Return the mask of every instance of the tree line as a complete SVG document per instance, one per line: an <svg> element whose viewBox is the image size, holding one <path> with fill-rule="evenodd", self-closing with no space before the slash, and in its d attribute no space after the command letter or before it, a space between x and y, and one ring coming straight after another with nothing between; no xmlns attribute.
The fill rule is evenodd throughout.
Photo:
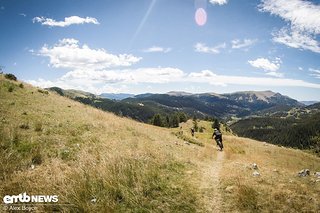
<svg viewBox="0 0 320 213"><path fill-rule="evenodd" d="M170 114L162 115L158 113L154 115L151 119L150 123L156 126L165 127L171 127L169 128L179 127L179 123L184 122L186 122L188 119L187 115L183 112L177 112Z"/></svg>
<svg viewBox="0 0 320 213"><path fill-rule="evenodd" d="M259 140L268 142L279 145L297 148L302 149L311 149L320 154L320 112L301 119L289 118L284 119L282 118L271 117L253 118L242 120L236 123L231 126L234 132L243 137L247 137Z"/></svg>

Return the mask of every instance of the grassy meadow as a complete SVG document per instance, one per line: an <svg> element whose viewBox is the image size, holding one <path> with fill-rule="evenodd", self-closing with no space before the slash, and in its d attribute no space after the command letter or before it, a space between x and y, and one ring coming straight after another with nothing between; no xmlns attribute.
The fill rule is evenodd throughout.
<svg viewBox="0 0 320 213"><path fill-rule="evenodd" d="M7 195L17 195L21 193L49 195L54 194L59 196L59 202L55 205L39 206L39 212L172 212L320 212L320 182L313 176L299 178L296 173L306 168L313 172L320 171L320 159L302 151L284 148L234 136L230 133L223 132L225 151L219 152L211 138L212 132L211 123L201 121L197 124L205 130L201 133L197 132L193 138L190 132L192 121L180 124L181 128L171 129L157 127L120 117L79 103L42 89L36 88L24 83L5 79L3 75L0 76L0 197ZM260 173L259 177L253 177L251 163L257 163Z"/></svg>

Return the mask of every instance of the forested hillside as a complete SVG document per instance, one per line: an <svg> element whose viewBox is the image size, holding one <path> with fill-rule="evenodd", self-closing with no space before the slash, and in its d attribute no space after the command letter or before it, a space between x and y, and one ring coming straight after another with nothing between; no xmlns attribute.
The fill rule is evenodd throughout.
<svg viewBox="0 0 320 213"><path fill-rule="evenodd" d="M298 107L302 106L299 102L286 96L269 91L255 92L251 91L226 94L205 93L201 94L194 94L182 92L170 92L166 94L152 94L148 93L134 96L134 97L121 100L112 100L81 91L69 90L64 90L60 88L54 87L48 89L54 91L63 96L65 96L86 104L108 111L112 112L118 115L132 118L139 121L150 123L154 116L158 114L165 119L168 116L173 118L174 114L181 112L185 113L189 118L195 116L203 119L208 117L212 117L227 121L229 119L234 116L239 117L249 116L253 114L258 114L263 111L270 112L281 108L287 110L293 107Z"/></svg>
<svg viewBox="0 0 320 213"><path fill-rule="evenodd" d="M252 138L262 141L270 142L270 143L302 149L311 149L319 154L320 148L320 113L317 113L298 119L294 117L287 118L271 117L248 118L248 119L241 120L231 126L232 130L240 136Z"/></svg>

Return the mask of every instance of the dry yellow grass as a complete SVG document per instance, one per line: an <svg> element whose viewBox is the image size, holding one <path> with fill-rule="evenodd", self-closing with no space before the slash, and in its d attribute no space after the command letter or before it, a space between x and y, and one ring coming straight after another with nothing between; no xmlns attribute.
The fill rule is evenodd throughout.
<svg viewBox="0 0 320 213"><path fill-rule="evenodd" d="M198 200L194 195L195 187L189 184L185 179L185 173L192 165L194 148L186 145L168 130L140 123L92 108L62 97L52 93L47 94L26 84L23 89L18 87L18 83L5 80L1 77L1 84L0 88L1 102L0 108L1 112L1 156L0 171L1 179L0 196L8 195L16 195L26 191L31 194L59 194L59 203L71 204L71 207L53 206L61 211L68 211L68 208L74 208L78 211L93 212L101 210L110 211L192 211L198 208ZM8 92L7 85L14 87L13 92ZM97 198L97 202L90 201ZM176 146L175 142L181 144Z"/></svg>
<svg viewBox="0 0 320 213"><path fill-rule="evenodd" d="M225 150L226 158L221 175L222 184L224 199L229 202L225 202L225 211L273 212L320 212L320 201L319 197L320 191L320 182L316 182L317 178L313 176L313 172L320 171L320 162L318 157L311 155L299 150L290 149L259 142L245 138L241 138L232 136L225 136ZM298 177L297 173L303 169L310 169L312 176L302 177ZM254 177L252 166L253 162L257 164L260 177ZM228 186L232 190L228 192L225 190Z"/></svg>
<svg viewBox="0 0 320 213"><path fill-rule="evenodd" d="M60 205L41 207L38 211L85 212L199 212L260 211L264 212L281 211L291 212L301 210L316 212L319 208L319 182L313 182L314 177L298 178L295 173L306 167L312 171L320 170L320 159L300 151L273 146L264 146L262 143L247 139L224 135L225 152L218 152L212 138L211 123L200 121L199 126L205 127L204 133L195 133L194 140L201 142L204 146L189 144L173 134L181 130L188 141L191 137L190 128L192 124L191 120L181 125L182 129L166 129L136 122L130 119L119 117L59 96L53 93L47 93L25 84L22 89L17 82L9 81L0 76L0 198L7 194L16 195L25 192L29 194L58 194ZM252 177L251 163L257 163L261 174L258 178ZM224 189L229 186L234 186L231 194ZM10 93L9 87L13 88Z"/></svg>

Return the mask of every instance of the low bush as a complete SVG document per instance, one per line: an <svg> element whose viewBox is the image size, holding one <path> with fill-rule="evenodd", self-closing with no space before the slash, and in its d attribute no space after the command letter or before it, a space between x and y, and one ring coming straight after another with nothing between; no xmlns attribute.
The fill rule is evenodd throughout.
<svg viewBox="0 0 320 213"><path fill-rule="evenodd" d="M6 74L5 73L5 78L10 80L17 81L17 80L16 76L10 73Z"/></svg>
<svg viewBox="0 0 320 213"><path fill-rule="evenodd" d="M40 93L48 95L50 93L46 90L38 89L37 91Z"/></svg>
<svg viewBox="0 0 320 213"><path fill-rule="evenodd" d="M43 161L41 153L40 154L39 152L35 154L32 158L32 164L36 165L40 165L42 162Z"/></svg>
<svg viewBox="0 0 320 213"><path fill-rule="evenodd" d="M30 128L28 124L29 123L23 123L19 125L19 128L24 129L29 129Z"/></svg>
<svg viewBox="0 0 320 213"><path fill-rule="evenodd" d="M8 88L8 92L13 92L14 88L14 86L10 85Z"/></svg>
<svg viewBox="0 0 320 213"><path fill-rule="evenodd" d="M35 125L35 131L38 132L42 131L43 130L42 123L40 122L36 122Z"/></svg>

